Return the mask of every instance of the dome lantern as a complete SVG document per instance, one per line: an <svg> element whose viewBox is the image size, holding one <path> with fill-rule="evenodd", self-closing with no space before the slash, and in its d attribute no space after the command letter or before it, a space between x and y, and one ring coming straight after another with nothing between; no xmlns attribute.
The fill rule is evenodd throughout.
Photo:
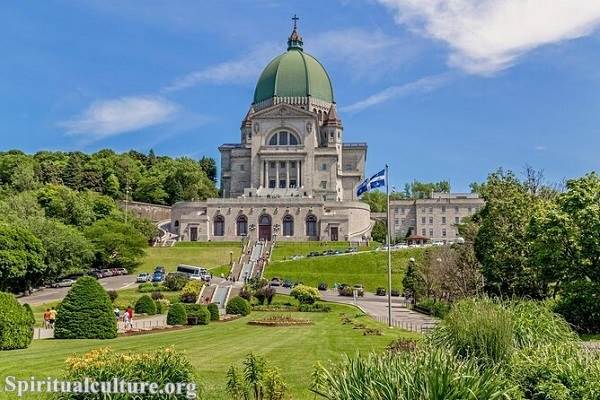
<svg viewBox="0 0 600 400"><path fill-rule="evenodd" d="M298 32L297 29L297 22L299 19L295 14L293 18L292 16L293 24L293 30L289 37L287 42L288 46L288 50L297 49L301 51L303 50L303 42L302 38Z"/></svg>

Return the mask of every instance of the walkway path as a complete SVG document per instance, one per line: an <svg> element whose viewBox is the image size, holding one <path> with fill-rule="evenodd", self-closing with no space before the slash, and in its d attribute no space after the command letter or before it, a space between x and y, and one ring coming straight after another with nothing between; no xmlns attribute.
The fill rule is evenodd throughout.
<svg viewBox="0 0 600 400"><path fill-rule="evenodd" d="M427 332L434 328L438 322L436 318L410 310L406 305L404 298L400 297L392 297L392 326L416 332ZM365 293L364 297L357 297L356 303L352 297L339 296L334 290L321 291L323 300L340 303L354 305L358 307L364 312L379 322L388 323L388 305L386 296L377 296L371 293ZM277 291L284 294L289 294L291 289L283 288L278 288Z"/></svg>

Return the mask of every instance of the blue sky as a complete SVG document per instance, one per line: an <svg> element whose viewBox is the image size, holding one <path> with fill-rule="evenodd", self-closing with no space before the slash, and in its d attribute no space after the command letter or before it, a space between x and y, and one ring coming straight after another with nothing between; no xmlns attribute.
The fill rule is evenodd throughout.
<svg viewBox="0 0 600 400"><path fill-rule="evenodd" d="M284 51L293 13L297 13L306 51L318 57L331 75L346 141L367 141L370 147L367 159L369 175L390 163L392 182L399 186L410 180L449 180L456 191L467 190L469 182L482 180L498 166L521 172L526 164L544 170L547 181L555 182L600 168L600 0L331 0L302 2L269 0L223 1L47 1L32 6L17 2L5 3L0 11L0 121L1 150L17 148L31 153L42 149L95 151L104 147L126 152L130 148L145 152L152 148L159 154L218 157L218 144L239 141L239 125L251 102L257 76L269 60Z"/></svg>

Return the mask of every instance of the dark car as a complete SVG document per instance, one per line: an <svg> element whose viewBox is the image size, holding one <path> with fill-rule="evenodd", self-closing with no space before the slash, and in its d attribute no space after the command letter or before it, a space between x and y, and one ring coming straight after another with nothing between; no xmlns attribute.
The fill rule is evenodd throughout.
<svg viewBox="0 0 600 400"><path fill-rule="evenodd" d="M313 251L314 252L310 252L307 256L308 257L313 257L321 255L317 252Z"/></svg>
<svg viewBox="0 0 600 400"><path fill-rule="evenodd" d="M162 266L156 266L154 271L155 273L158 272L164 275L165 273L165 268Z"/></svg>
<svg viewBox="0 0 600 400"><path fill-rule="evenodd" d="M293 284L291 280L284 280L282 284L282 287L287 288L291 288Z"/></svg>
<svg viewBox="0 0 600 400"><path fill-rule="evenodd" d="M156 271L156 272L153 273L152 278L152 282L162 282L164 279L164 274Z"/></svg>
<svg viewBox="0 0 600 400"><path fill-rule="evenodd" d="M88 275L96 278L96 279L100 279L103 278L103 274L98 270L91 270L88 274Z"/></svg>

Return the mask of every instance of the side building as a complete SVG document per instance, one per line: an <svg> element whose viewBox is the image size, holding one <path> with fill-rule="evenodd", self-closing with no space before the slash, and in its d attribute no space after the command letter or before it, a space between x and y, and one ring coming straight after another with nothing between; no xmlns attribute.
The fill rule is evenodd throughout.
<svg viewBox="0 0 600 400"><path fill-rule="evenodd" d="M457 226L464 218L472 215L484 205L484 200L475 193L432 193L431 198L402 200L390 200L390 217L392 221L392 231L395 241L401 240L410 236L425 237L428 241L445 243L454 242L459 236Z"/></svg>

